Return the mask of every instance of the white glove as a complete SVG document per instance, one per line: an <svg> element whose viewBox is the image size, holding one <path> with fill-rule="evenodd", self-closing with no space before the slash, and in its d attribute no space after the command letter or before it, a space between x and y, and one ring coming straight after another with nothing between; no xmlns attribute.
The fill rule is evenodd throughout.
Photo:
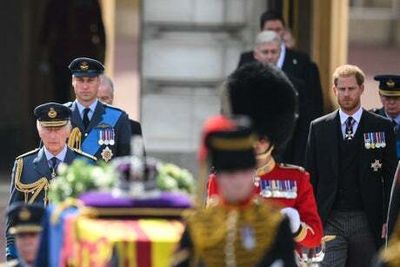
<svg viewBox="0 0 400 267"><path fill-rule="evenodd" d="M287 216L289 220L292 233L296 233L298 231L301 224L300 217L298 212L296 209L289 207L287 207L280 210L281 214Z"/></svg>

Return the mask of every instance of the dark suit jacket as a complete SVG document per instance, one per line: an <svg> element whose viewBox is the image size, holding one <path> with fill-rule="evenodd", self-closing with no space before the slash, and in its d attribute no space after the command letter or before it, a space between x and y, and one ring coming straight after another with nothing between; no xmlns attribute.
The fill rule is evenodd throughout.
<svg viewBox="0 0 400 267"><path fill-rule="evenodd" d="M364 110L357 131L363 131L360 133L379 132L384 132L386 140L386 148L366 149L363 141L360 145L359 161L353 163L359 166L359 188L364 209L372 231L375 237L377 246L381 246L383 239L380 238L382 226L386 220L386 212L388 204L390 191L397 162L395 152L393 127L390 121L380 116ZM309 172L311 176L311 180L314 190L321 219L324 225L330 214L335 200L338 187L338 173L339 169L338 162L338 133L340 125L340 121L338 111L334 112L315 120L311 123L306 152L306 168ZM383 165L378 171L374 171L370 164L378 160Z"/></svg>
<svg viewBox="0 0 400 267"><path fill-rule="evenodd" d="M99 101L96 107L93 115L90 121L88 128L85 131L83 124L80 114L75 102L71 102L66 104L72 111L71 121L73 128L78 127L82 134L82 143L88 134L92 131L97 131L101 130L98 127L102 120L102 116L105 114L107 109L113 109L120 113L119 117L116 123L113 128L115 133L115 145L107 145L111 150L113 154L113 158L120 156L130 155L130 149L131 127L129 122L128 115L124 111L113 106L108 105ZM102 144L94 155L98 159L103 159L101 153L106 148L106 144ZM87 151L83 151L87 153Z"/></svg>
<svg viewBox="0 0 400 267"><path fill-rule="evenodd" d="M310 59L308 55L299 51L290 49L286 49L284 61L282 66L282 70L286 73L292 75L297 78L304 79L306 75L307 68L310 62ZM256 62L256 59L254 58L253 51L248 51L241 54L238 66L239 67L247 63Z"/></svg>
<svg viewBox="0 0 400 267"><path fill-rule="evenodd" d="M19 181L25 184L31 184L37 181L41 178L44 177L51 181L51 173L43 147L27 153L18 157L17 156L17 160L21 158L23 161L23 166ZM16 189L16 171L17 161L15 161L12 173L11 181L11 185L10 189L11 193L9 204L10 205L15 202L25 201L24 193ZM94 160L76 151L67 148L67 152L64 161L65 164L70 164L77 158L83 158L87 160L92 163L94 163ZM14 246L14 238L7 233L8 230L6 230L7 243L7 259L11 259L16 258ZM43 204L44 206L44 191L42 190L34 201L34 203ZM13 224L7 219L6 228L7 229ZM28 197L30 198L33 194L29 192Z"/></svg>
<svg viewBox="0 0 400 267"><path fill-rule="evenodd" d="M320 117L323 113L323 104L322 89L318 67L315 63L311 61L308 55L304 53L297 50L287 49L282 67L282 70L287 74L293 77L300 79L304 81L307 92L306 97L310 100L311 104L309 108L312 119ZM253 51L248 51L241 54L238 66L239 67L247 63L255 62L256 60L253 55Z"/></svg>
<svg viewBox="0 0 400 267"><path fill-rule="evenodd" d="M278 154L276 160L286 163L302 166L304 166L304 159L305 153L304 153L306 146L309 128L309 125L312 119L309 108L311 100L307 96L307 94L304 81L295 77L291 75L287 75L290 81L291 81L298 93L298 101L299 117L296 123L292 136L283 152L281 156Z"/></svg>

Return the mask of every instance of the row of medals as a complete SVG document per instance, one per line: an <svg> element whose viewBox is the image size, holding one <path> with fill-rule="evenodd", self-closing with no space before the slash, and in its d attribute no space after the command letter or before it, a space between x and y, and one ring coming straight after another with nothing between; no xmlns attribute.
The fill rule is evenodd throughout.
<svg viewBox="0 0 400 267"><path fill-rule="evenodd" d="M384 132L371 132L369 133L364 133L364 145L366 149L369 149L382 148L386 147L385 134Z"/></svg>
<svg viewBox="0 0 400 267"><path fill-rule="evenodd" d="M101 145L114 145L115 143L115 133L113 128L108 128L104 129L100 129L99 131L99 135L98 144Z"/></svg>
<svg viewBox="0 0 400 267"><path fill-rule="evenodd" d="M292 180L258 180L256 184L258 183L260 187L260 193L262 197L269 198L278 198L295 199L297 196L297 182Z"/></svg>

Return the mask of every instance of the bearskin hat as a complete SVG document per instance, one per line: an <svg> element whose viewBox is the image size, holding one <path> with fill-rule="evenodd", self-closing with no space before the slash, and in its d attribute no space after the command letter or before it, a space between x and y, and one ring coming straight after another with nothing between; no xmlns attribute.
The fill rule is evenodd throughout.
<svg viewBox="0 0 400 267"><path fill-rule="evenodd" d="M245 115L251 118L255 130L260 137L268 137L269 141L274 145L274 154L278 153L284 148L292 134L298 115L298 93L284 73L273 65L264 65L260 63L245 64L229 76L226 84L226 88L230 105L230 112L234 115Z"/></svg>

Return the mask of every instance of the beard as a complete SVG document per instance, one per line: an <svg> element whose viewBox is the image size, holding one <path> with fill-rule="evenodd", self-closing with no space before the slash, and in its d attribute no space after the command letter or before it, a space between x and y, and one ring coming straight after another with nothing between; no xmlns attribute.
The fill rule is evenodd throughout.
<svg viewBox="0 0 400 267"><path fill-rule="evenodd" d="M360 106L360 99L359 98L355 99L338 99L339 105L343 111L348 113L354 111Z"/></svg>

